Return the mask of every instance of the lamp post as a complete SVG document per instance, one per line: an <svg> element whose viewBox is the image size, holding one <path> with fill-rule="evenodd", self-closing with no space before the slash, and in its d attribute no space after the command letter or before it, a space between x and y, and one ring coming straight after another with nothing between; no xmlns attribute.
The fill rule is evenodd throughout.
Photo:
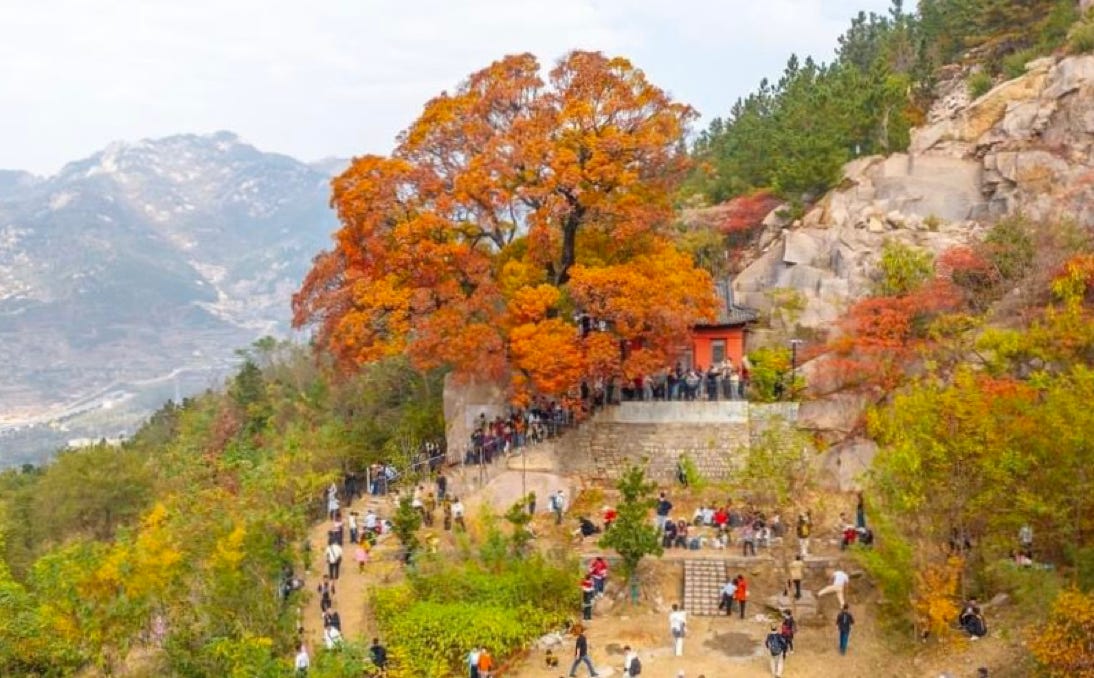
<svg viewBox="0 0 1094 678"><path fill-rule="evenodd" d="M794 338L790 340L791 349L792 369L791 367L790 395L792 399L795 394L795 390L796 368L797 368L796 359L798 346L804 342L800 339Z"/></svg>

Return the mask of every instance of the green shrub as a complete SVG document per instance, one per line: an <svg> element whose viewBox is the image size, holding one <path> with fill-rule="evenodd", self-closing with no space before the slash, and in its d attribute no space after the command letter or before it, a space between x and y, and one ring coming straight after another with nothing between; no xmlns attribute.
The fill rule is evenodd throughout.
<svg viewBox="0 0 1094 678"><path fill-rule="evenodd" d="M762 402L771 402L791 398L804 388L804 382L799 376L791 375L792 362L791 350L781 346L756 349L748 354L750 365L750 381L748 395L750 400Z"/></svg>
<svg viewBox="0 0 1094 678"><path fill-rule="evenodd" d="M1086 546L1080 547L1072 546L1067 549L1067 557L1070 564L1075 570L1076 582L1080 590L1086 592L1094 592L1094 546Z"/></svg>
<svg viewBox="0 0 1094 678"><path fill-rule="evenodd" d="M704 488L707 483L695 462L689 454L682 454L679 460L683 474L689 488L696 491Z"/></svg>
<svg viewBox="0 0 1094 678"><path fill-rule="evenodd" d="M812 445L809 435L797 429L780 415L764 419L758 434L754 433L749 448L744 454L744 465L735 475L733 479L739 493L758 506L787 506L796 497L806 496L815 480L808 452Z"/></svg>
<svg viewBox="0 0 1094 678"><path fill-rule="evenodd" d="M1068 34L1067 39L1067 45L1070 52L1076 54L1084 54L1094 51L1094 17L1088 16L1074 26Z"/></svg>
<svg viewBox="0 0 1094 678"><path fill-rule="evenodd" d="M908 604L915 591L915 550L902 529L886 514L873 516L871 526L875 534L875 543L871 548L855 549L853 554L868 574L872 582L882 595L880 606L886 613L880 616L892 631L902 625L911 625L911 610Z"/></svg>
<svg viewBox="0 0 1094 678"><path fill-rule="evenodd" d="M1034 256L1034 245L1028 225L1022 217L1012 217L996 223L985 238L989 258L1003 279L1009 281L1016 280L1023 276L1032 264Z"/></svg>
<svg viewBox="0 0 1094 678"><path fill-rule="evenodd" d="M616 485L621 497L617 506L618 516L611 529L602 536L598 543L599 547L612 549L619 555L622 580L631 583L631 601L637 602L637 583L634 576L642 559L651 555L662 555L663 549L657 529L648 519L649 512L657 503L653 496L657 485L646 479L643 467L630 464Z"/></svg>
<svg viewBox="0 0 1094 678"><path fill-rule="evenodd" d="M968 76L966 83L970 97L975 100L990 91L994 83L993 79L990 74L984 71L976 71Z"/></svg>
<svg viewBox="0 0 1094 678"><path fill-rule="evenodd" d="M879 296L899 296L907 294L917 289L932 276L934 271L933 258L929 252L916 249L897 241L888 241L883 245L882 255L879 265L879 276L875 286L875 294Z"/></svg>
<svg viewBox="0 0 1094 678"><path fill-rule="evenodd" d="M806 307L807 301L804 295L798 289L786 287L775 287L765 291L765 296L771 301L771 325L774 326L776 317L785 318L785 322L791 327L797 323Z"/></svg>
<svg viewBox="0 0 1094 678"><path fill-rule="evenodd" d="M1027 48L1004 57L1001 64L1003 75L1008 79L1012 79L1020 77L1026 73L1026 64L1039 56L1037 50L1031 48Z"/></svg>
<svg viewBox="0 0 1094 678"><path fill-rule="evenodd" d="M473 561L458 563L423 560L404 585L374 589L371 594L371 605L382 637L387 640L393 666L388 675L394 678L443 678L457 673L469 648L485 645L498 660L525 647L529 641L551 630L562 627L576 611L579 600L573 580L577 565L567 558L549 560L539 555L524 559L510 559L502 563L499 570L490 570Z"/></svg>
<svg viewBox="0 0 1094 678"><path fill-rule="evenodd" d="M1034 54L1039 55L1049 54L1065 43L1069 35L1069 29L1080 19L1077 3L1073 0L1057 0L1044 17L1036 26L1036 33L1037 41Z"/></svg>
<svg viewBox="0 0 1094 678"><path fill-rule="evenodd" d="M370 672L376 670L370 659L368 645L363 641L353 641L346 639L338 650L328 651L324 649L313 648L314 655L311 669L308 674L309 678L342 678L349 676L374 675Z"/></svg>
<svg viewBox="0 0 1094 678"><path fill-rule="evenodd" d="M1053 570L1047 570L1040 567L1019 567L1010 558L987 564L983 572L983 580L979 594L983 598L989 598L997 593L1004 592L1011 595L1019 609L1032 614L1042 612L1045 602L1054 599L1062 587L1058 573Z"/></svg>

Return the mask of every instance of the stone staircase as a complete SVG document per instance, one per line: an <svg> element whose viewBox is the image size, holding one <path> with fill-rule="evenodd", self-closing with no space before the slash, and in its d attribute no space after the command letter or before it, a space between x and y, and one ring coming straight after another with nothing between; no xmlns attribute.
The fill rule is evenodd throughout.
<svg viewBox="0 0 1094 678"><path fill-rule="evenodd" d="M719 614L718 607L721 590L727 581L727 574L724 560L718 559L691 559L684 562L684 608L689 614L699 616L715 616Z"/></svg>

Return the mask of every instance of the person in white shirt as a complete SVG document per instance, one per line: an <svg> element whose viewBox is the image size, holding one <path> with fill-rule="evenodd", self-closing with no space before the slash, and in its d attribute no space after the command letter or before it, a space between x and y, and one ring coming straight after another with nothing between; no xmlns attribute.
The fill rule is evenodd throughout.
<svg viewBox="0 0 1094 678"><path fill-rule="evenodd" d="M332 483L331 487L328 491L327 507L330 520L334 520L340 508L340 502L337 496L337 487Z"/></svg>
<svg viewBox="0 0 1094 678"><path fill-rule="evenodd" d="M464 519L464 513L465 511L464 506L458 497L455 497L451 507L451 511L454 523L457 528L461 530L466 530L466 527Z"/></svg>
<svg viewBox="0 0 1094 678"><path fill-rule="evenodd" d="M727 616L732 616L734 595L736 593L737 587L735 580L729 580L723 587L720 595L719 610L725 609Z"/></svg>
<svg viewBox="0 0 1094 678"><path fill-rule="evenodd" d="M350 534L350 542L356 544L359 540L359 532L358 513L355 511L351 511L348 518L348 523Z"/></svg>
<svg viewBox="0 0 1094 678"><path fill-rule="evenodd" d="M328 650L333 650L341 646L342 640L342 634L334 625L328 625L324 631L324 639L325 645Z"/></svg>
<svg viewBox="0 0 1094 678"><path fill-rule="evenodd" d="M294 664L297 676L300 677L306 676L309 668L310 668L310 657L305 646L301 645L295 659Z"/></svg>
<svg viewBox="0 0 1094 678"><path fill-rule="evenodd" d="M566 509L566 500L564 491L559 488L549 499L549 509L554 513L556 521L556 525L561 525L564 513Z"/></svg>
<svg viewBox="0 0 1094 678"><path fill-rule="evenodd" d="M478 676L478 668L480 653L479 648L475 647L470 650L467 656L467 662L471 677L472 676Z"/></svg>
<svg viewBox="0 0 1094 678"><path fill-rule="evenodd" d="M714 519L715 510L712 506L708 506L702 509L702 521L703 525L708 526L713 525Z"/></svg>
<svg viewBox="0 0 1094 678"><path fill-rule="evenodd" d="M340 567L343 555L343 551L340 545L335 542L328 545L325 551L325 556L328 566L328 575L331 580L338 580L340 572Z"/></svg>
<svg viewBox="0 0 1094 678"><path fill-rule="evenodd" d="M675 656L682 656L684 638L686 634L686 611L680 609L678 604L673 604L669 617L670 631L674 639L674 644Z"/></svg>
<svg viewBox="0 0 1094 678"><path fill-rule="evenodd" d="M633 670L638 659L637 653L628 645L624 647L623 674L626 678L631 678L637 675Z"/></svg>
<svg viewBox="0 0 1094 678"><path fill-rule="evenodd" d="M845 588L849 581L849 575L844 571L840 569L836 569L833 575L832 583L822 589L817 593L817 597L832 593L835 593L839 602L841 609L845 604Z"/></svg>

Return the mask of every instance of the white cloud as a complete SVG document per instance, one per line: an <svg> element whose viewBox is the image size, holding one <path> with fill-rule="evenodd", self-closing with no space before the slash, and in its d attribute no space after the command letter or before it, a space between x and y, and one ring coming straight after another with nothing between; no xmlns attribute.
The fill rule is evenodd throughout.
<svg viewBox="0 0 1094 678"><path fill-rule="evenodd" d="M427 99L506 53L530 51L548 64L572 48L597 49L630 57L654 82L709 116L721 113L765 76L776 76L791 51L826 59L856 8L883 10L888 0L390 0L331 0L317 4L292 0L191 0L171 3L152 0L41 0L30 2L7 1L0 8L0 166L47 172L115 140L229 128L265 149L307 158L389 151L394 135L410 122Z"/></svg>

